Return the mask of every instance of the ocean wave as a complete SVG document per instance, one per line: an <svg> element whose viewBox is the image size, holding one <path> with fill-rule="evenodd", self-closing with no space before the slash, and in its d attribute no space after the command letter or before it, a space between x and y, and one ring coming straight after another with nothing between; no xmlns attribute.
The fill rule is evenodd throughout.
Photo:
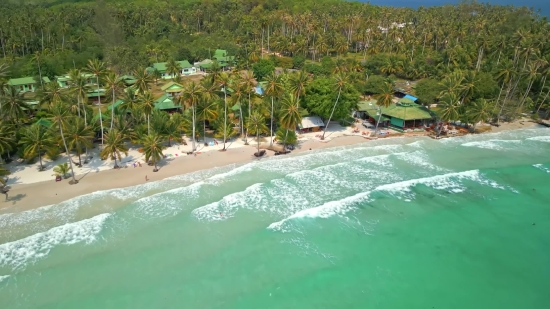
<svg viewBox="0 0 550 309"><path fill-rule="evenodd" d="M343 215L348 212L355 203L366 200L371 192L362 192L340 200L334 201L330 201L323 204L323 205L312 208L303 209L295 213L288 217L276 222L272 223L268 226L268 229L283 231L283 226L287 221L298 218L327 218L336 215Z"/></svg>
<svg viewBox="0 0 550 309"><path fill-rule="evenodd" d="M517 144L521 143L521 140L503 140L491 139L493 140L480 141L470 142L461 144L461 146L468 147L473 147L486 149L497 150L502 150L510 147L505 147L506 144Z"/></svg>
<svg viewBox="0 0 550 309"><path fill-rule="evenodd" d="M134 202L136 206L134 214L134 217L149 218L153 217L158 218L176 214L180 212L187 203L182 203L181 198L183 195L187 200L191 198L198 198L201 187L206 183L204 181L200 181L187 186L166 191L151 195L140 199Z"/></svg>
<svg viewBox="0 0 550 309"><path fill-rule="evenodd" d="M7 280L10 276L11 275L0 275L0 283L2 283L2 282Z"/></svg>
<svg viewBox="0 0 550 309"><path fill-rule="evenodd" d="M407 180L381 185L370 191L361 192L349 197L338 200L327 202L319 206L301 210L279 221L269 224L268 229L280 231L287 231L284 226L289 220L300 218L326 218L334 216L343 216L355 208L353 206L357 203L367 201L373 192L378 191L382 191L387 192L401 199L405 196L404 200L408 201L413 197L409 195L411 188L417 185L422 184L437 190L446 190L452 193L458 193L462 192L466 189L460 182L460 180L468 179L477 183L499 189L508 189L489 179L483 178L478 170L470 170L468 171L448 173L429 177Z"/></svg>
<svg viewBox="0 0 550 309"><path fill-rule="evenodd" d="M55 227L47 231L35 234L28 237L11 242L5 243L0 245L0 267L10 267L15 270L24 268L28 264L36 261L47 256L52 249L59 245L70 245L78 243L92 243L100 232L105 222L112 214L104 213L91 218Z"/></svg>
<svg viewBox="0 0 550 309"><path fill-rule="evenodd" d="M397 158L415 166L419 166L425 169L442 172L446 172L447 170L436 165L430 162L429 157L425 152L421 151L414 151L414 152L394 154Z"/></svg>
<svg viewBox="0 0 550 309"><path fill-rule="evenodd" d="M355 190L361 190L375 182L385 180L396 180L395 173L384 171L381 167L388 168L392 167L388 154L370 157L360 158L355 160L320 166L309 170L302 170L288 174L281 178L276 178L264 183L256 183L241 191L227 195L220 200L197 208L192 211L192 215L199 220L216 221L232 218L239 209L246 209L269 212L278 216L285 216L320 202L327 198L342 195L344 191ZM366 174L371 175L369 181L357 181L353 179L352 175L363 176Z"/></svg>
<svg viewBox="0 0 550 309"><path fill-rule="evenodd" d="M550 143L550 136L537 136L528 138L526 139L532 141L537 141Z"/></svg>
<svg viewBox="0 0 550 309"><path fill-rule="evenodd" d="M535 164L532 166L538 169L547 173L550 173L550 168L547 168L545 167L541 164Z"/></svg>

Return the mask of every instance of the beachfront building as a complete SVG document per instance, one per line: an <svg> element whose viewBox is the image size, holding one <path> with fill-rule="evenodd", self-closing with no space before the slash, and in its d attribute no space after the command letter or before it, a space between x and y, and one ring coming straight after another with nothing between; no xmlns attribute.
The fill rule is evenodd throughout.
<svg viewBox="0 0 550 309"><path fill-rule="evenodd" d="M314 132L320 131L325 126L323 121L320 117L316 116L305 116L307 117L302 117L302 121L301 122L298 126L301 133Z"/></svg>
<svg viewBox="0 0 550 309"><path fill-rule="evenodd" d="M153 72L155 69L159 71L162 79L171 79L176 77L175 75L167 73L167 62L161 62L159 63L154 63L152 67L147 68L148 73L149 72ZM181 75L187 76L189 75L193 75L197 73L197 68L190 64L188 60L184 60L182 61L176 61L179 65L181 69L180 74Z"/></svg>
<svg viewBox="0 0 550 309"><path fill-rule="evenodd" d="M20 92L35 92L36 89L40 86L40 82L36 80L32 77L24 77L20 78L14 78L9 80L7 84L14 87ZM51 80L47 77L43 77L42 79L43 83L47 83Z"/></svg>
<svg viewBox="0 0 550 309"><path fill-rule="evenodd" d="M204 60L199 62L195 62L193 66L196 68L197 72L202 72L204 73L211 68L214 62L213 60L209 59L204 59Z"/></svg>
<svg viewBox="0 0 550 309"><path fill-rule="evenodd" d="M161 87L161 90L165 92L169 97L173 97L177 95L179 93L183 92L183 87L181 84L174 82L169 82Z"/></svg>
<svg viewBox="0 0 550 309"><path fill-rule="evenodd" d="M431 113L424 107L414 103L409 99L400 99L400 102L393 104L386 108L377 106L375 101L363 101L358 104L359 108L356 114L364 119L367 119L371 122L376 123L378 120L382 126L388 126L399 131L410 129L423 129L427 121L429 121L433 118Z"/></svg>

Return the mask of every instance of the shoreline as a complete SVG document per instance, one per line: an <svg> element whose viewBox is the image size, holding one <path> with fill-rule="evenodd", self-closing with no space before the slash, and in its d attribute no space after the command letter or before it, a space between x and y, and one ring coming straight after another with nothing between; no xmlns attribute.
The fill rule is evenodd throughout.
<svg viewBox="0 0 550 309"><path fill-rule="evenodd" d="M184 156L176 159L168 158L159 163L159 172L153 172L153 167L145 165L141 167L130 167L91 172L76 176L79 183L71 186L68 179L58 182L51 180L25 184L16 184L11 186L8 200L0 202L0 211L18 212L40 207L59 203L78 196L100 191L128 187L146 183L145 176L149 177L147 182L159 181L167 178L213 168L227 166L233 164L242 164L274 156L274 152L268 150L262 158L255 158L254 153L258 150L254 144L246 147L231 148L223 152L219 151L212 151L204 152L196 156ZM295 155L312 150L359 144L368 140L361 136L339 136L327 142L316 140L306 140L300 143L289 156Z"/></svg>
<svg viewBox="0 0 550 309"><path fill-rule="evenodd" d="M168 158L159 163L159 172L153 172L153 166L132 167L128 165L124 168L92 171L76 176L79 181L78 185L69 185L69 179L65 179L59 183L51 180L25 184L13 184L8 194L8 200L0 202L0 212L18 212L59 203L79 196L99 191L123 188L161 180L172 177L208 169L236 164L242 164L274 156L274 152L268 150L262 158L253 157L256 150L256 145L229 148L225 151L207 151L195 156L182 156L178 158ZM345 134L322 141L315 139L309 139L301 140L296 148L289 156L297 155L312 150L346 146L369 142L370 139L360 135L351 135ZM537 123L522 121L511 122L482 134L537 127ZM382 138L382 139L418 137L422 135L410 134L400 134ZM147 175L148 181L144 180Z"/></svg>

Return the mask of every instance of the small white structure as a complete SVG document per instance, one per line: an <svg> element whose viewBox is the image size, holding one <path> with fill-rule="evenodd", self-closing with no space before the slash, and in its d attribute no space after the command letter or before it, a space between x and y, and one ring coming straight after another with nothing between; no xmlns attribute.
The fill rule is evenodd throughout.
<svg viewBox="0 0 550 309"><path fill-rule="evenodd" d="M324 123L320 117L316 116L309 116L307 117L303 117L302 120L301 124L299 124L299 127L302 132L306 132L313 131L313 132L318 131L323 127L325 126Z"/></svg>

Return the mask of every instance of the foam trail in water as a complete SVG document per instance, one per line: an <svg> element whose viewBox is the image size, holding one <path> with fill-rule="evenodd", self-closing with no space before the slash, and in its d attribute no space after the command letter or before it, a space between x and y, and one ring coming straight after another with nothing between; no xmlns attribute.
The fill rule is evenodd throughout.
<svg viewBox="0 0 550 309"><path fill-rule="evenodd" d="M537 136L535 137L527 138L527 140L536 141L546 142L550 143L550 136Z"/></svg>
<svg viewBox="0 0 550 309"><path fill-rule="evenodd" d="M485 179L480 175L479 170L472 170L462 172L450 173L428 177L408 180L381 185L377 187L371 192L362 192L350 197L339 200L328 202L320 206L308 209L303 209L284 219L270 224L268 228L273 230L286 231L283 226L289 220L299 218L327 218L336 215L342 216L353 209L353 204L367 200L370 194L375 191L383 191L391 193L395 195L399 198L405 193L410 193L412 187L421 184L432 187L437 190L447 190L454 193L458 193L464 191L465 187L453 179L458 180L467 179L485 185L500 189L508 189L491 180Z"/></svg>
<svg viewBox="0 0 550 309"><path fill-rule="evenodd" d="M482 141L470 142L462 144L460 145L467 147L474 147L486 149L497 150L501 150L506 149L505 145L513 144L517 144L521 143L521 140L503 140L491 139L493 140Z"/></svg>
<svg viewBox="0 0 550 309"><path fill-rule="evenodd" d="M5 276L0 275L0 283L2 283L2 282L7 280L10 276L11 275L3 275Z"/></svg>
<svg viewBox="0 0 550 309"><path fill-rule="evenodd" d="M35 234L31 236L18 240L0 245L0 266L7 266L13 269L20 269L25 267L28 263L33 262L48 255L51 249L59 245L69 245L83 242L88 244L96 240L97 235L99 234L106 220L112 214L106 213L88 219L55 227L45 232Z"/></svg>
<svg viewBox="0 0 550 309"><path fill-rule="evenodd" d="M351 206L356 203L367 199L370 193L371 192L362 192L353 196L347 197L343 199L336 201L331 201L317 207L304 209L295 213L292 215L284 219L277 222L271 223L268 228L270 229L284 231L283 228L284 223L291 219L300 218L326 218L330 217L334 215L343 215L349 211Z"/></svg>
<svg viewBox="0 0 550 309"><path fill-rule="evenodd" d="M547 172L545 173L550 173L550 168L547 168L545 167L541 164L535 164L532 166L538 169Z"/></svg>

